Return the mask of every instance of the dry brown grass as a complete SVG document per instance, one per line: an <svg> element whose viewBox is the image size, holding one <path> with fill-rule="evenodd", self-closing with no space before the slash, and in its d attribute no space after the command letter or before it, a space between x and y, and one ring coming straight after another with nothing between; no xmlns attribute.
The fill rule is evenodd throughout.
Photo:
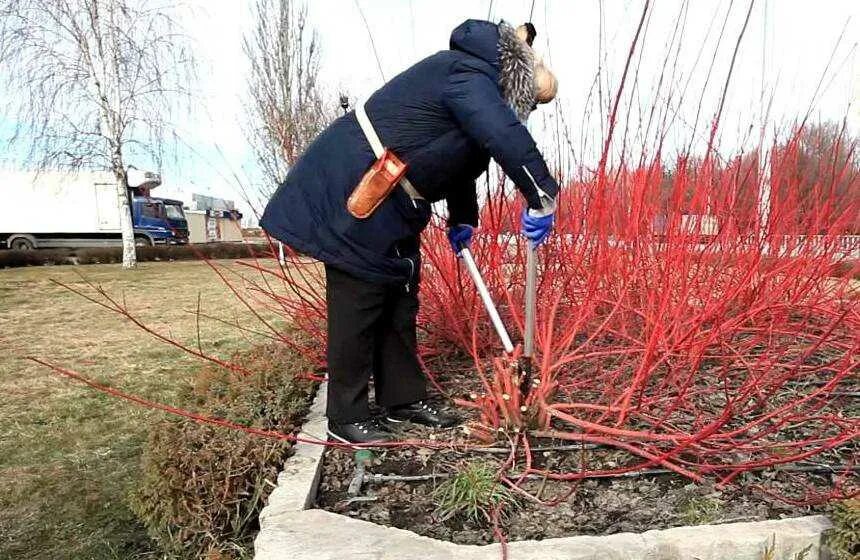
<svg viewBox="0 0 860 560"><path fill-rule="evenodd" d="M126 498L138 471L138 455L148 426L156 414L97 394L61 378L22 357L30 354L76 370L136 394L168 402L178 402L192 372L201 362L149 336L121 317L88 302L50 281L55 279L82 289L85 285L78 274L125 299L130 310L145 323L189 345L197 346L196 306L199 292L203 313L257 327L258 323L206 264L202 262L144 263L136 270L123 272L117 264L80 267L47 267L0 270L0 492L0 558L154 558L144 532L126 507ZM228 325L201 319L201 347L207 352L222 358L258 342Z"/></svg>

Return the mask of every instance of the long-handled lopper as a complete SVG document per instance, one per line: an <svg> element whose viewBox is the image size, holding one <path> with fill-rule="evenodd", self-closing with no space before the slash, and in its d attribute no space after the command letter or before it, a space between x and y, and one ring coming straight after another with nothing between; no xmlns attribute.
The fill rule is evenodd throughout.
<svg viewBox="0 0 860 560"><path fill-rule="evenodd" d="M523 354L519 362L520 391L523 396L527 395L530 387L533 366L535 327L537 268L536 249L529 241L527 252L526 280L525 293L525 329ZM469 248L462 247L460 254L475 284L493 325L501 340L505 351L509 354L513 353L514 348L509 335L501 319Z"/></svg>
<svg viewBox="0 0 860 560"><path fill-rule="evenodd" d="M530 389L533 369L534 355L537 277L537 250L531 241L527 241L526 277L525 290L525 309L524 314L525 318L524 339L523 353L519 363L520 375L520 391L522 395L527 395Z"/></svg>
<svg viewBox="0 0 860 560"><path fill-rule="evenodd" d="M514 347L509 335L500 317L497 309L491 297L470 250L468 247L461 247L460 256L465 264L476 286L483 303L490 317L492 323L497 333L501 340L506 353L510 354L514 352Z"/></svg>

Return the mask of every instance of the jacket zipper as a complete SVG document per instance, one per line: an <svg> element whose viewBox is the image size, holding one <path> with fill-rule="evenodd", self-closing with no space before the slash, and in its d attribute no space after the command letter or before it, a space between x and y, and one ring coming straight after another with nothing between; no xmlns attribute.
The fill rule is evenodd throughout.
<svg viewBox="0 0 860 560"><path fill-rule="evenodd" d="M536 181L531 173L524 164L521 167L533 184L534 187L538 194L539 198L546 198L551 200L554 198L551 197L544 191L539 187Z"/></svg>
<svg viewBox="0 0 860 560"><path fill-rule="evenodd" d="M412 278L414 274L415 265L411 258L406 257L408 258L405 259L409 262L410 266L410 271L409 276L407 282L405 286L405 290L408 294L410 291L410 286Z"/></svg>
<svg viewBox="0 0 860 560"><path fill-rule="evenodd" d="M408 294L410 291L410 286L412 278L414 274L415 263L413 262L411 258L407 257L404 259L409 262L410 266L410 272L407 281L405 285L405 290ZM395 252L399 258L403 258L400 252L398 247L395 246Z"/></svg>

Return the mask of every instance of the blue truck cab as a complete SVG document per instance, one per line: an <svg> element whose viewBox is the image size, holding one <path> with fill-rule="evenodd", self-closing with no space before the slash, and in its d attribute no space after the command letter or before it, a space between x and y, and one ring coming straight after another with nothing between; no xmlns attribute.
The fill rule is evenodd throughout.
<svg viewBox="0 0 860 560"><path fill-rule="evenodd" d="M135 237L139 245L172 244L187 244L189 235L187 222L183 209L181 201L147 196L132 196L132 214Z"/></svg>

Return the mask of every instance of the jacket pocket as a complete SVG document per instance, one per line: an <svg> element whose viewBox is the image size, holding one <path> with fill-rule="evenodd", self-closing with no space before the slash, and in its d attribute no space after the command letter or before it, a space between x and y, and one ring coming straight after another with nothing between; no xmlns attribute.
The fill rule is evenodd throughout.
<svg viewBox="0 0 860 560"><path fill-rule="evenodd" d="M402 187L398 186L390 195L391 201L406 224L410 234L416 235L420 234L429 222L432 212L432 205L425 199L413 199L406 193Z"/></svg>

